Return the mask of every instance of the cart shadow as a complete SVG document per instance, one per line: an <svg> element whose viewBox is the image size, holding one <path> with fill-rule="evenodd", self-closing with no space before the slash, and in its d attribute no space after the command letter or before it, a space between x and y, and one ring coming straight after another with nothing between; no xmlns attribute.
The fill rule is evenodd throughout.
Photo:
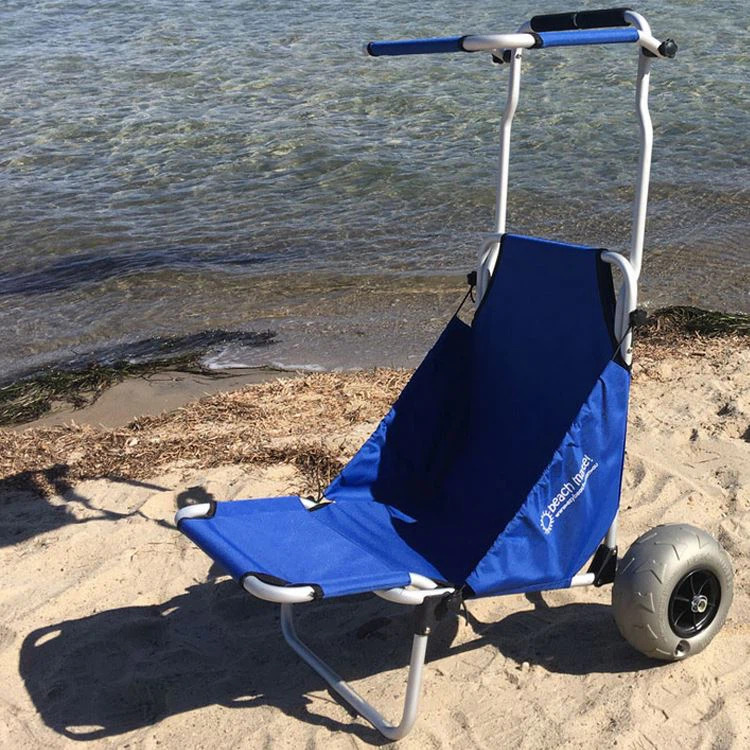
<svg viewBox="0 0 750 750"><path fill-rule="evenodd" d="M479 639L450 648L450 654L455 655L491 644L506 657L520 664L524 662L541 667L550 672L580 676L597 673L621 674L655 668L663 664L638 653L619 634L609 605L593 603L574 603L553 607L548 606L540 592L525 595L527 599L535 605L535 609L520 611L509 615L497 622L483 623L468 612L467 621Z"/></svg>
<svg viewBox="0 0 750 750"><path fill-rule="evenodd" d="M71 477L70 465L57 463L44 468L20 472L0 479L0 548L17 544L65 526L119 520L138 515L139 511L119 512L93 506L91 499L83 495L77 488L77 480ZM109 474L106 479L111 482L165 492L167 487ZM79 518L74 511L75 507L96 513L86 518ZM57 498L53 503L48 495L51 491ZM167 525L161 521L154 521L161 525Z"/></svg>
<svg viewBox="0 0 750 750"><path fill-rule="evenodd" d="M120 734L154 724L168 716L211 705L238 708L273 706L299 721L353 734L371 745L388 742L362 721L336 720L316 713L310 693L323 690L324 682L287 647L279 631L278 609L248 596L232 581L201 583L161 605L123 607L43 627L27 635L21 647L19 670L33 703L46 725L69 739L88 741ZM607 606L581 603L543 611L537 610L515 613L492 625L469 618L478 638L455 646L458 619L444 620L433 635L428 652L429 662L451 657L490 645L512 660L534 662L551 671L581 674L592 672L625 672L652 666L620 640ZM410 611L371 596L364 596L309 604L297 609L301 635L348 681L407 666L412 633Z"/></svg>

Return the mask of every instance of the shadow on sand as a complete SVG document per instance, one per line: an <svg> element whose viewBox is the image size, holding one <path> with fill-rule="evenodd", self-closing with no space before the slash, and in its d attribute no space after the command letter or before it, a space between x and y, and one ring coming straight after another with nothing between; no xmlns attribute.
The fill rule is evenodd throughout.
<svg viewBox="0 0 750 750"><path fill-rule="evenodd" d="M212 704L235 708L273 706L295 719L356 735L371 744L385 744L385 739L363 722L340 722L317 714L306 694L323 688L325 683L288 648L279 632L277 607L249 597L232 580L199 584L161 605L124 607L50 625L28 634L21 648L20 671L35 706L48 727L73 740L95 740L151 725L166 717ZM431 639L427 661L435 661L490 646L516 662L529 661L550 671L574 674L629 672L655 665L632 650L617 634L608 605L576 603L549 609L540 595L534 595L535 610L511 614L498 623L482 623L469 614L468 620L477 637L460 645L452 645L458 626L457 618L444 619ZM313 603L298 608L300 634L348 681L408 665L411 636L410 610L367 595ZM402 689L398 679L392 692Z"/></svg>
<svg viewBox="0 0 750 750"><path fill-rule="evenodd" d="M68 525L107 521L116 521L135 515L141 515L139 511L122 513L92 506L90 500L78 492L69 476L71 468L66 464L55 464L44 469L22 472L0 480L0 547L13 545ZM158 485L118 476L108 475L107 481L158 491L169 489ZM95 516L78 518L72 510L75 504L96 512ZM61 502L51 503L47 495L50 490ZM170 526L160 521L153 521L161 525Z"/></svg>

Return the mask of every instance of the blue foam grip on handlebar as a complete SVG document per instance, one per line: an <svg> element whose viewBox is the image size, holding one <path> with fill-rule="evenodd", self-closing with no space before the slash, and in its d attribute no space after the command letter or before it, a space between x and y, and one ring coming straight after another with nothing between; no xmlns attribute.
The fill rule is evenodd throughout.
<svg viewBox="0 0 750 750"><path fill-rule="evenodd" d="M389 41L375 41L368 43L366 50L370 56L390 56L458 52L465 51L462 46L463 36L455 36L456 37L435 38Z"/></svg>
<svg viewBox="0 0 750 750"><path fill-rule="evenodd" d="M637 29L630 27L625 28L611 28L546 32L539 32L538 36L542 42L541 47L576 46L636 42L639 38Z"/></svg>

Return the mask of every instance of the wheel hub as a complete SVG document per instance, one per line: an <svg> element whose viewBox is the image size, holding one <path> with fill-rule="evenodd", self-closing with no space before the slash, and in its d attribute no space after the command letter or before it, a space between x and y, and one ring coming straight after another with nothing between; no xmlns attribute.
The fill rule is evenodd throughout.
<svg viewBox="0 0 750 750"><path fill-rule="evenodd" d="M694 613L704 613L708 607L708 598L703 595L696 595L691 601L691 611Z"/></svg>
<svg viewBox="0 0 750 750"><path fill-rule="evenodd" d="M681 638L689 638L697 635L705 629L713 620L718 610L721 599L721 587L717 577L711 570L704 568L697 568L690 571L678 582L673 591L669 601L668 611L669 623L673 632Z"/></svg>

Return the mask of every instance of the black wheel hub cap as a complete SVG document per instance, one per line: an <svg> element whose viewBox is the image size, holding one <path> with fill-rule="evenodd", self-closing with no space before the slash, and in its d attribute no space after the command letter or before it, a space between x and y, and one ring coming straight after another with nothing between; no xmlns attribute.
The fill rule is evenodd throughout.
<svg viewBox="0 0 750 750"><path fill-rule="evenodd" d="M690 572L682 578L673 591L669 603L669 624L674 633L680 637L692 637L704 630L713 621L719 606L721 598L721 587L717 578L714 573L706 569L697 569Z"/></svg>

